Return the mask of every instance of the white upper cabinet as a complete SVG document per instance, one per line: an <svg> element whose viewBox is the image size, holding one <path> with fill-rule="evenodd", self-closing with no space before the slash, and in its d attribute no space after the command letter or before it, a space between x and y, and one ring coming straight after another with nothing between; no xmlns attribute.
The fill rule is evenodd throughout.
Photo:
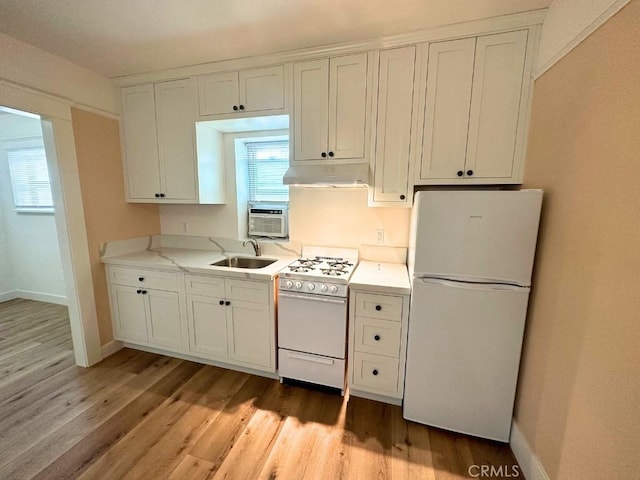
<svg viewBox="0 0 640 480"><path fill-rule="evenodd" d="M203 127L196 136L197 101L195 83L192 78L121 88L122 114L122 129L127 198L128 202L161 203L193 203L220 204L226 202L222 155L220 148L220 139Z"/></svg>
<svg viewBox="0 0 640 480"><path fill-rule="evenodd" d="M222 115L226 117L230 114L259 112L263 114L273 112L279 112L285 109L284 68L282 64L277 66L211 74L198 77L199 114L203 116L216 115Z"/></svg>
<svg viewBox="0 0 640 480"><path fill-rule="evenodd" d="M527 30L511 32L430 44L423 51L423 70L424 106L419 123L422 127L422 152L416 164L416 184L455 184L520 183L522 174L523 147L528 109L531 61L527 59Z"/></svg>
<svg viewBox="0 0 640 480"><path fill-rule="evenodd" d="M414 95L416 46L380 51L376 104L377 108L375 138L373 153L374 188L370 189L370 206L410 206L413 198L409 191L413 184L409 175L411 141L415 130L416 112Z"/></svg>
<svg viewBox="0 0 640 480"><path fill-rule="evenodd" d="M368 97L367 84L369 61L367 53L326 59L294 63L294 161L325 160L347 160L351 163L363 162L366 154Z"/></svg>

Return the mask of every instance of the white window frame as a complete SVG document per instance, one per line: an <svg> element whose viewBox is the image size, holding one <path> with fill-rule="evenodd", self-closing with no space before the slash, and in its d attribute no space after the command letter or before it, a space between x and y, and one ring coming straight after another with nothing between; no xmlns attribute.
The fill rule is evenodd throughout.
<svg viewBox="0 0 640 480"><path fill-rule="evenodd" d="M7 158L9 173L15 212L20 213L53 214L54 212L53 195L51 191L51 182L49 177L48 168L46 161L46 153L42 137L32 137L6 141L4 145ZM11 154L13 152L28 150L41 149L45 154L44 158L49 188L49 194L51 199L51 203L46 205L19 205L16 196L16 181L14 173L12 169Z"/></svg>

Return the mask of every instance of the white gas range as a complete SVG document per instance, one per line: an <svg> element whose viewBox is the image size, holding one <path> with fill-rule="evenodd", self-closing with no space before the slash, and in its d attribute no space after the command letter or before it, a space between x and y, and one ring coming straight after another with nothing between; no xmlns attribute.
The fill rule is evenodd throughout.
<svg viewBox="0 0 640 480"><path fill-rule="evenodd" d="M287 378L338 388L344 393L347 318L348 314L348 282L358 262L358 250L322 247L304 247L302 258L290 265L280 273L278 299L278 323L279 373L281 380Z"/></svg>

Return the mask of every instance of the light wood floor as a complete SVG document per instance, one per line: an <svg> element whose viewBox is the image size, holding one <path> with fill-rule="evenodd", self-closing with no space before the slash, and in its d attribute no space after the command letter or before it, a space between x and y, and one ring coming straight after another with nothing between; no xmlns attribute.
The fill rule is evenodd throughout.
<svg viewBox="0 0 640 480"><path fill-rule="evenodd" d="M353 397L346 401L340 396L282 384L278 381L125 348L88 370L74 366L66 308L22 299L0 303L0 479L84 479L256 479L444 479L467 478L470 465L514 466L512 452L504 445L455 434L405 421L400 408Z"/></svg>

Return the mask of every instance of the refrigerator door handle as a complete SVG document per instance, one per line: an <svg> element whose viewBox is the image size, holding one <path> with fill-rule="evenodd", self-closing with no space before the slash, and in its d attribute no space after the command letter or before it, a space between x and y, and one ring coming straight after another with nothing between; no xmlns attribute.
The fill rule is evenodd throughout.
<svg viewBox="0 0 640 480"><path fill-rule="evenodd" d="M444 286L469 290L504 290L527 291L531 288L511 284L495 283L466 282L436 278L419 278L417 280L424 284Z"/></svg>

